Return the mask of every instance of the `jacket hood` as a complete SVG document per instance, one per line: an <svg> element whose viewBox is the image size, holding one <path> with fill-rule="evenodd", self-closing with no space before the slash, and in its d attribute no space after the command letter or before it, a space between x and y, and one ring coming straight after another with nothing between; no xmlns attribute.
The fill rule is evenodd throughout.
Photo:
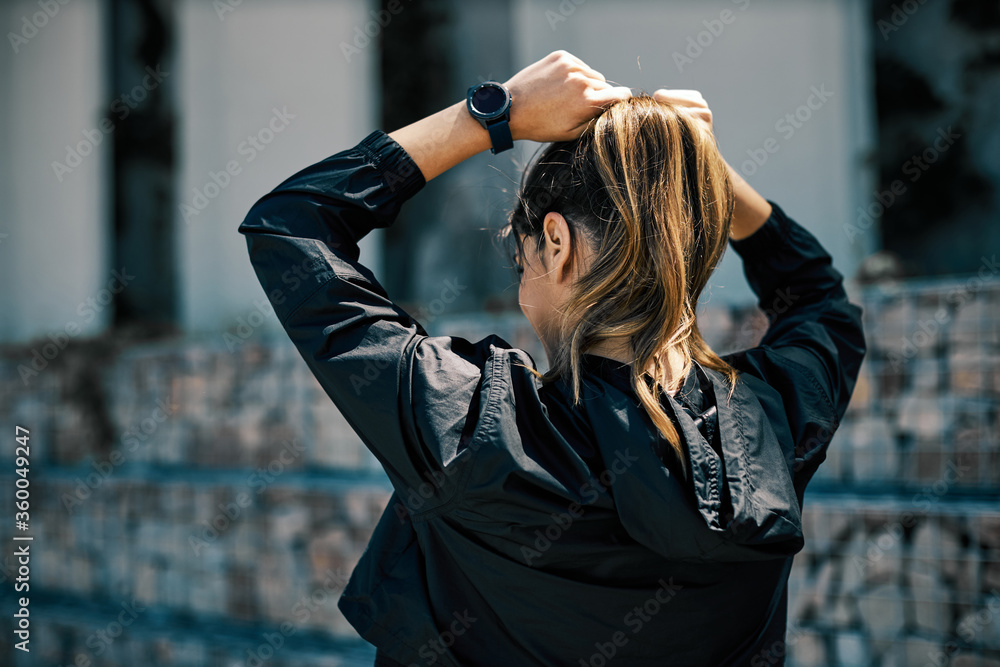
<svg viewBox="0 0 1000 667"><path fill-rule="evenodd" d="M583 404L606 466L627 453L634 461L626 475L616 475L609 485L620 520L632 538L667 558L682 560L737 561L770 559L795 555L803 546L800 507L794 487L792 448L783 449L754 392L741 379L730 398L728 381L723 375L696 362L676 397L663 392L661 404L673 419L688 457L685 480L666 440L659 435L631 387L630 367L605 358L585 354L585 367L593 371L584 381ZM664 450L674 460L666 462L657 455Z"/></svg>

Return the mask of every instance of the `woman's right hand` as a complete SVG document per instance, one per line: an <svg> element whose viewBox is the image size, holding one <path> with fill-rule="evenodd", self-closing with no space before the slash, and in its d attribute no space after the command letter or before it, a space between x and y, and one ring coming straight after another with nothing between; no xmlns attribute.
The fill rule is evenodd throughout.
<svg viewBox="0 0 1000 667"><path fill-rule="evenodd" d="M512 96L510 127L515 140L525 139L541 142L565 141L579 137L591 121L613 103L631 97L631 88L611 86L601 73L591 68L580 59L565 51L555 51L544 58L524 68L505 83Z"/></svg>

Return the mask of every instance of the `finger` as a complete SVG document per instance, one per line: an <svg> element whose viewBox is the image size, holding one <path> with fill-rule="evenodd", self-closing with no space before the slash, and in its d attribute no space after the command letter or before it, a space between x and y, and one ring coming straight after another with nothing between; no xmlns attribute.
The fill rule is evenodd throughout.
<svg viewBox="0 0 1000 667"><path fill-rule="evenodd" d="M574 55L570 54L574 61L575 61L582 72L589 77L602 81L606 81L605 76L585 63L582 59Z"/></svg>
<svg viewBox="0 0 1000 667"><path fill-rule="evenodd" d="M654 94L654 99L660 101L682 106L696 106L707 107L708 105L705 99L699 95L697 96L689 94L687 95L679 95L673 94L673 91L666 91L660 94Z"/></svg>
<svg viewBox="0 0 1000 667"><path fill-rule="evenodd" d="M711 127L712 121L712 112L706 109L702 110L695 111L691 109L685 109L683 110L696 118L705 122Z"/></svg>
<svg viewBox="0 0 1000 667"><path fill-rule="evenodd" d="M655 98L662 103L666 103L678 108L689 110L708 110L709 108L708 104L703 101L697 101L679 98Z"/></svg>
<svg viewBox="0 0 1000 667"><path fill-rule="evenodd" d="M689 89L667 89L663 88L655 91L654 95L659 94L688 99L703 99L703 95L699 90Z"/></svg>
<svg viewBox="0 0 1000 667"><path fill-rule="evenodd" d="M708 107L707 103L699 91L693 90L673 90L661 89L654 92L654 99L682 106L691 106Z"/></svg>
<svg viewBox="0 0 1000 667"><path fill-rule="evenodd" d="M606 78L603 74L596 70L582 63L581 71L589 77L598 80L602 82L606 82Z"/></svg>
<svg viewBox="0 0 1000 667"><path fill-rule="evenodd" d="M632 95L631 89L627 87L609 87L602 89L592 89L587 96L588 101L596 106L605 107L622 100L629 99Z"/></svg>
<svg viewBox="0 0 1000 667"><path fill-rule="evenodd" d="M690 116L704 125L709 131L713 131L713 118L712 113L709 109L680 108L679 111Z"/></svg>

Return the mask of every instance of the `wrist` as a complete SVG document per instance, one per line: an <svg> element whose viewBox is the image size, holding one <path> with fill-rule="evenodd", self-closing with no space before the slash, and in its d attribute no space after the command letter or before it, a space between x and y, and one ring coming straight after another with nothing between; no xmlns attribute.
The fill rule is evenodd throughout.
<svg viewBox="0 0 1000 667"><path fill-rule="evenodd" d="M466 105L469 115L489 134L491 152L496 154L513 148L514 139L510 124L513 98L507 86L496 81L489 80L470 86L466 96Z"/></svg>
<svg viewBox="0 0 1000 667"><path fill-rule="evenodd" d="M464 102L458 102L434 114L388 134L411 156L427 182L468 158L490 148L489 133L467 113Z"/></svg>
<svg viewBox="0 0 1000 667"><path fill-rule="evenodd" d="M463 100L455 103L449 108L455 121L455 136L451 137L470 147L470 157L490 149L491 145L489 131L485 128L468 113L467 102Z"/></svg>
<svg viewBox="0 0 1000 667"><path fill-rule="evenodd" d="M762 196L727 162L728 173L732 184L735 203L730 228L730 239L739 241L750 236L766 222L771 214L771 204Z"/></svg>

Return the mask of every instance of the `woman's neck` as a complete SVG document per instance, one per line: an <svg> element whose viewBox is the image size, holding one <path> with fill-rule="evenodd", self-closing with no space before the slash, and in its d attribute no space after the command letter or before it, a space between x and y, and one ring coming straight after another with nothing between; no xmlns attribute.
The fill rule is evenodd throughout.
<svg viewBox="0 0 1000 667"><path fill-rule="evenodd" d="M616 344L608 339L599 342L586 351L587 353L611 359L624 364L632 365L634 361L634 356L629 345ZM682 355L675 347L668 352L668 365L663 369L666 375L660 379L662 386L666 388L669 394L674 395L683 382L684 378L681 374L683 363ZM652 361L646 370L652 376L655 372Z"/></svg>

